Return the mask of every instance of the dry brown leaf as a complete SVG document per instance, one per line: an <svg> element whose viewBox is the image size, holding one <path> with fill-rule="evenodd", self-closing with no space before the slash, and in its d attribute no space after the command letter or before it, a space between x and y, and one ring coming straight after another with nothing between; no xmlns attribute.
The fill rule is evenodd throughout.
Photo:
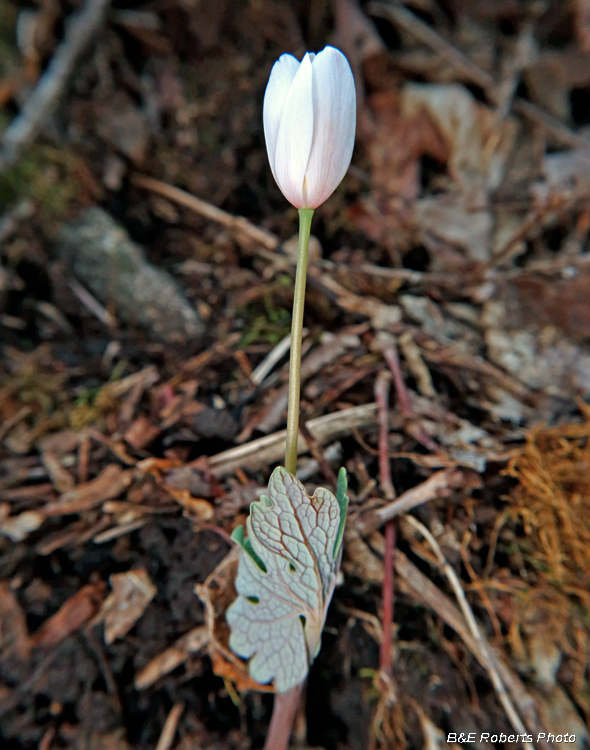
<svg viewBox="0 0 590 750"><path fill-rule="evenodd" d="M421 113L427 116L443 138L447 148L449 173L461 192L470 196L473 202L478 203L487 192L498 187L503 177L507 162L516 134L517 127L515 121L509 120L497 124L493 110L481 104L462 86L454 84L410 84L405 87L401 96L401 110L405 118L415 118Z"/></svg>
<svg viewBox="0 0 590 750"><path fill-rule="evenodd" d="M204 584L197 585L195 591L205 606L208 640L207 649L210 656L215 674L233 682L239 691L255 690L265 692L274 692L273 685L263 685L254 681L250 676L247 663L235 655L229 648L229 639L230 631L225 619L226 608L234 601L237 595L234 585L240 549L237 544L208 577Z"/></svg>
<svg viewBox="0 0 590 750"><path fill-rule="evenodd" d="M132 483L132 472L128 470L122 470L118 465L112 464L104 469L95 479L80 485L65 493L56 501L48 504L42 509L42 513L47 516L82 512L92 509L106 500L113 499L119 495Z"/></svg>
<svg viewBox="0 0 590 750"><path fill-rule="evenodd" d="M128 96L121 92L115 96L113 100L104 105L96 105L95 116L97 120L96 124L97 132L106 142L114 146L117 150L137 164L142 164L149 141L149 133L144 115Z"/></svg>
<svg viewBox="0 0 590 750"><path fill-rule="evenodd" d="M41 626L31 638L31 644L35 646L50 647L59 643L88 622L96 613L102 603L105 586L103 582L93 584L87 584L63 604L59 610Z"/></svg>
<svg viewBox="0 0 590 750"><path fill-rule="evenodd" d="M185 513L196 520L207 521L212 519L214 515L214 510L212 504L201 498L194 498L189 491L176 489L163 481L162 474L182 465L181 461L176 461L167 459L149 458L137 464L137 468L143 473L149 474L153 476L161 487L177 502L185 508Z"/></svg>
<svg viewBox="0 0 590 750"><path fill-rule="evenodd" d="M509 311L507 323L510 328L515 329L532 326L536 327L550 325L556 327L573 340L582 340L590 338L590 269L582 269L573 278L563 279L546 278L530 274L519 276L504 287Z"/></svg>
<svg viewBox="0 0 590 750"><path fill-rule="evenodd" d="M110 644L117 638L124 636L135 624L142 615L157 592L146 571L142 568L131 570L123 573L111 575L109 579L113 592L107 597L94 622L105 621L105 643Z"/></svg>
<svg viewBox="0 0 590 750"><path fill-rule="evenodd" d="M562 50L544 50L527 69L524 77L532 100L545 109L558 119L566 122L570 120L571 110L570 92L574 88L585 88L590 82L590 55L573 46Z"/></svg>
<svg viewBox="0 0 590 750"><path fill-rule="evenodd" d="M434 125L432 119L425 114L425 107L414 107L412 112L406 103L407 112L402 113L401 108L402 102L399 93L391 90L374 94L367 100L367 113L363 120L359 135L365 143L368 157L371 163L372 176L379 189L405 200L415 200L420 194L420 159L424 156L429 156L439 162L445 163L449 155L448 146L440 132Z"/></svg>
<svg viewBox="0 0 590 750"><path fill-rule="evenodd" d="M172 488L165 484L161 485L170 495L174 499L185 509L185 514L196 520L207 521L211 520L214 516L214 510L212 504L205 500L200 498L194 498L188 490L177 490Z"/></svg>
<svg viewBox="0 0 590 750"><path fill-rule="evenodd" d="M136 689L143 689L151 685L161 677L171 672L183 663L191 654L199 652L205 648L209 638L207 626L198 626L180 638L170 647L150 661L136 676L134 682Z"/></svg>
<svg viewBox="0 0 590 750"><path fill-rule="evenodd" d="M373 58L387 58L386 47L374 24L360 8L357 0L333 0L334 16L337 38L337 45L345 54L350 63L354 74L357 93L357 102L362 103L364 96L364 83L362 73L364 63Z"/></svg>
<svg viewBox="0 0 590 750"><path fill-rule="evenodd" d="M451 191L417 201L415 208L415 217L418 225L436 237L459 247L473 260L486 260L490 257L493 225L492 217L487 208L488 194L499 186L505 174L508 158L512 151L517 131L517 124L511 118L498 123L492 110L479 103L463 86L452 84L410 84L403 88L400 99L400 109L405 120L411 121L420 115L430 121L431 127L437 131L445 144L447 151L445 162L452 180Z"/></svg>

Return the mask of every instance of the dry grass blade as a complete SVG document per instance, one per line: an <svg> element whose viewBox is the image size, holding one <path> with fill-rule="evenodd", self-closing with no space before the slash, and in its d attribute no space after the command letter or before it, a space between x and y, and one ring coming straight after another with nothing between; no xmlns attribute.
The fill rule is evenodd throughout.
<svg viewBox="0 0 590 750"><path fill-rule="evenodd" d="M527 735L526 728L506 690L495 664L490 656L489 649L467 601L461 584L455 572L444 556L435 538L425 526L412 516L407 516L406 521L426 539L434 552L441 568L448 580L459 603L462 612L479 649L483 662L510 722L519 735ZM523 742L523 747L532 748L533 744Z"/></svg>
<svg viewBox="0 0 590 750"><path fill-rule="evenodd" d="M579 424L534 429L527 437L526 446L510 462L505 472L520 482L508 498L511 504L510 515L524 524L539 574L549 585L556 586L579 599L586 611L590 613L590 482L588 474L590 459L590 420Z"/></svg>

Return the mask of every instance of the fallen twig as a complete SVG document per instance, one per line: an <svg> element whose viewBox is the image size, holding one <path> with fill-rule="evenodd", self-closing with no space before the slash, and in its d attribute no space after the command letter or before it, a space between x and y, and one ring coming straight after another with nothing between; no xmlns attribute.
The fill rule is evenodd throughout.
<svg viewBox="0 0 590 750"><path fill-rule="evenodd" d="M178 702L171 709L167 717L155 750L167 750L171 747L180 717L185 706L184 702Z"/></svg>
<svg viewBox="0 0 590 750"><path fill-rule="evenodd" d="M396 390L399 406L404 420L409 421L413 418L414 414L410 398L404 382L398 355L397 346L394 339L392 345L383 350L383 354L389 366L392 373ZM440 450L436 442L425 432L423 428L417 425L417 428L411 432L412 436L424 447L434 453L438 453Z"/></svg>
<svg viewBox="0 0 590 750"><path fill-rule="evenodd" d="M209 469L214 476L224 476L232 472L237 468L259 469L281 459L285 449L286 439L286 429L275 433L235 447L209 458ZM336 412L307 421L307 427L312 435L320 444L334 440L350 432L353 427L360 427L373 424L377 408L376 403L370 403ZM303 453L309 450L304 439L300 434L298 444L298 453Z"/></svg>
<svg viewBox="0 0 590 750"><path fill-rule="evenodd" d="M291 343L291 334L289 333L276 345L256 368L252 373L250 377L251 382L257 386L261 385L264 380L274 367L290 349ZM306 335L308 330L303 328L302 335Z"/></svg>
<svg viewBox="0 0 590 750"><path fill-rule="evenodd" d="M361 534L365 535L370 533L397 516L404 514L413 508L428 501L449 493L452 488L458 486L463 474L457 469L444 469L437 472L424 482L410 489L394 500L383 507L369 511L361 516L357 521L357 527Z"/></svg>
<svg viewBox="0 0 590 750"><path fill-rule="evenodd" d="M2 138L0 154L0 172L16 162L23 148L32 142L57 104L78 59L97 34L106 16L111 0L87 0L82 10L73 15L67 24L65 39L58 48L48 67L24 105L20 113L5 131Z"/></svg>
<svg viewBox="0 0 590 750"><path fill-rule="evenodd" d="M203 200L196 197L185 191L153 178L138 173L131 175L131 181L134 185L151 191L197 213L202 216L221 224L239 235L243 235L261 245L269 251L276 251L280 243L278 237L269 231L259 228L243 217L235 216Z"/></svg>

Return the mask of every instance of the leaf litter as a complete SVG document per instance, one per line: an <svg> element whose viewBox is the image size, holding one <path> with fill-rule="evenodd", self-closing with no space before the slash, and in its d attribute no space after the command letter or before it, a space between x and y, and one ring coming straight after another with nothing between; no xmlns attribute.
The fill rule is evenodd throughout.
<svg viewBox="0 0 590 750"><path fill-rule="evenodd" d="M588 407L590 376L588 290L588 15L585 3L548 2L538 15L517 4L359 3L350 0L304 6L266 1L205 8L184 1L113 11L64 87L59 103L22 159L0 172L0 686L3 698L1 740L27 747L258 747L268 727L269 706L259 694L275 690L252 679L248 662L232 653L226 611L236 611L237 550L229 538L261 496L283 451L288 315L292 292L294 216L287 211L266 165L258 107L272 62L285 50L299 55L335 34L354 69L360 101L357 152L343 186L318 212L307 302L300 467L306 493L331 483L340 464L348 471L350 503L342 573L310 677L303 725L309 745L332 747L441 747L441 731L511 731L505 694L527 731L575 732L581 748L589 715ZM0 133L4 130L32 87L58 53L70 9L60 2L45 3L33 14L0 0ZM381 528L398 517L392 674L379 677L385 603L382 588L389 543ZM104 259L106 235L114 237L155 287L120 287ZM100 211L107 231L75 256L59 249L60 237L83 224L84 210ZM389 406L387 442L380 441L373 392L376 377L389 368L402 382ZM379 484L379 462L388 449L394 499Z"/></svg>

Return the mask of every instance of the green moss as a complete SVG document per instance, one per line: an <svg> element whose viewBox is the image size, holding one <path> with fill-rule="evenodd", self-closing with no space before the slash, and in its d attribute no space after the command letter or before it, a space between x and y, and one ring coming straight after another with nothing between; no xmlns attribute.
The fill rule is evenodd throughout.
<svg viewBox="0 0 590 750"><path fill-rule="evenodd" d="M264 299L264 313L260 314L260 305L251 305L241 313L248 323L240 343L241 347L257 342L266 342L275 345L280 341L290 332L291 320L291 315L289 311L283 308L275 308L269 299Z"/></svg>
<svg viewBox="0 0 590 750"><path fill-rule="evenodd" d="M4 171L0 178L0 207L22 198L31 198L38 204L41 217L47 220L62 221L67 215L70 208L80 194L80 186L76 177L80 165L79 157L66 149L57 149L44 145L36 145L29 148L16 165Z"/></svg>

